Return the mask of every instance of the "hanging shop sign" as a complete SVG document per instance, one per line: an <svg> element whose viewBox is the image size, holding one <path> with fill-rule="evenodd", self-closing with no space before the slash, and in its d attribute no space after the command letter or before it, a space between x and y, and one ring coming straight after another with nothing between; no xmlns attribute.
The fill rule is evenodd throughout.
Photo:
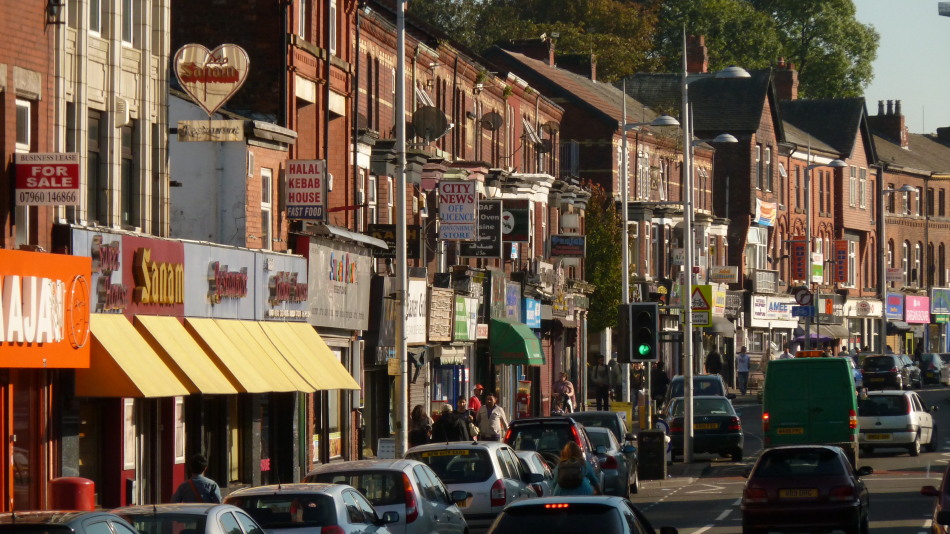
<svg viewBox="0 0 950 534"><path fill-rule="evenodd" d="M502 200L479 201L478 216L477 241L460 243L459 255L463 257L486 257L499 258L502 253L502 226L501 222L502 212Z"/></svg>
<svg viewBox="0 0 950 534"><path fill-rule="evenodd" d="M931 314L950 314L950 289L946 288L931 288Z"/></svg>
<svg viewBox="0 0 950 534"><path fill-rule="evenodd" d="M550 238L550 257L584 257L586 252L586 236L580 235L565 235L552 235Z"/></svg>
<svg viewBox="0 0 950 534"><path fill-rule="evenodd" d="M427 294L427 283L426 279L422 279L410 278L408 282L406 302L406 332L407 344L412 345L422 345L426 344L427 334L426 316L427 306L426 298Z"/></svg>
<svg viewBox="0 0 950 534"><path fill-rule="evenodd" d="M386 250L374 246L373 254L375 258L391 259L395 259L397 247L396 230L396 224L369 224L367 234L383 241L388 245ZM416 260L421 259L421 227L418 225L407 225L406 232L407 258Z"/></svg>
<svg viewBox="0 0 950 534"><path fill-rule="evenodd" d="M477 182L473 181L451 180L441 180L438 187L439 201L439 239L454 241L475 241L478 237L478 203Z"/></svg>
<svg viewBox="0 0 950 534"><path fill-rule="evenodd" d="M905 295L905 322L916 324L930 324L930 301L929 297L912 295Z"/></svg>
<svg viewBox="0 0 950 534"><path fill-rule="evenodd" d="M848 240L834 240L834 255L835 263L834 267L835 277L835 281L839 283L848 283L849 265L849 252L848 248L849 242Z"/></svg>
<svg viewBox="0 0 950 534"><path fill-rule="evenodd" d="M712 266L708 268L707 278L710 283L736 283L738 280L738 266Z"/></svg>
<svg viewBox="0 0 950 534"><path fill-rule="evenodd" d="M796 236L790 243L790 254L791 276L792 280L807 280L807 242L803 236Z"/></svg>
<svg viewBox="0 0 950 534"><path fill-rule="evenodd" d="M438 288L433 287L429 289L428 340L431 342L451 342L454 331L454 291L450 289Z"/></svg>
<svg viewBox="0 0 950 534"><path fill-rule="evenodd" d="M173 66L181 87L210 117L240 89L248 75L250 62L247 52L239 46L232 44L223 44L211 51L199 44L186 44L177 51L174 58Z"/></svg>
<svg viewBox="0 0 950 534"><path fill-rule="evenodd" d="M531 230L530 217L530 200L509 200L504 202L502 214L502 237L504 243L529 242Z"/></svg>
<svg viewBox="0 0 950 534"><path fill-rule="evenodd" d="M524 307L524 323L530 328L537 329L541 329L541 302L536 299L527 298L523 299Z"/></svg>
<svg viewBox="0 0 950 534"><path fill-rule="evenodd" d="M904 278L904 270L901 268L892 268L888 267L890 268L886 268L886 283L895 282L903 282Z"/></svg>
<svg viewBox="0 0 950 534"><path fill-rule="evenodd" d="M456 296L454 303L454 331L453 340L457 342L464 341L472 341L476 340L478 323L477 321L478 299L470 297L460 296Z"/></svg>
<svg viewBox="0 0 950 534"><path fill-rule="evenodd" d="M179 120L177 124L177 141L182 142L237 142L245 140L244 120Z"/></svg>
<svg viewBox="0 0 950 534"><path fill-rule="evenodd" d="M489 284L486 294L490 296L489 302L487 303L488 311L483 314L488 324L490 318L507 318L506 304L507 281L505 272L497 269L489 269L489 280L485 283Z"/></svg>
<svg viewBox="0 0 950 534"><path fill-rule="evenodd" d="M887 293L885 300L885 314L887 319L903 320L904 314L904 296L900 293Z"/></svg>
<svg viewBox="0 0 950 534"><path fill-rule="evenodd" d="M505 317L522 323L521 306L521 302L522 288L520 283L516 282L508 282L505 295Z"/></svg>
<svg viewBox="0 0 950 534"><path fill-rule="evenodd" d="M313 240L309 247L308 280L309 285L308 302L310 313L308 320L310 324L320 327L340 328L346 330L365 330L368 325L368 313L372 257L368 251L362 247L328 240Z"/></svg>
<svg viewBox="0 0 950 534"><path fill-rule="evenodd" d="M14 158L15 168L16 206L42 205L57 206L79 206L80 166L78 153L15 153Z"/></svg>
<svg viewBox="0 0 950 534"><path fill-rule="evenodd" d="M327 193L326 172L326 160L289 160L287 164L285 190L284 195L288 219L301 219L321 221L326 220L326 197Z"/></svg>
<svg viewBox="0 0 950 534"><path fill-rule="evenodd" d="M765 202L757 198L756 201L756 210L754 222L763 226L773 226L774 224L776 212L776 203L772 202Z"/></svg>

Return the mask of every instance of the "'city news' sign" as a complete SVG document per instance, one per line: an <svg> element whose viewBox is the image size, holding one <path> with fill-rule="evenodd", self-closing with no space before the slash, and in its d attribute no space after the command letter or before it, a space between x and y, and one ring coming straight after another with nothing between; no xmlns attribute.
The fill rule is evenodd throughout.
<svg viewBox="0 0 950 534"><path fill-rule="evenodd" d="M42 205L59 206L79 206L80 170L78 153L17 153L14 160L16 169L16 206Z"/></svg>
<svg viewBox="0 0 950 534"><path fill-rule="evenodd" d="M478 196L475 181L444 180L439 183L439 239L457 241L472 241L477 239L478 221L477 217L478 209Z"/></svg>
<svg viewBox="0 0 950 534"><path fill-rule="evenodd" d="M326 160L291 160L287 162L285 197L285 203L287 207L287 218L292 219L303 219L321 221L325 220L326 206Z"/></svg>

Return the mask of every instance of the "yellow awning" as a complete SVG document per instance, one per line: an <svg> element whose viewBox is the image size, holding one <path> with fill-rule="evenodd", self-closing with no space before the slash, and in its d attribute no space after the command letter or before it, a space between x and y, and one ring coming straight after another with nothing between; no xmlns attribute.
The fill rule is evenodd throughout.
<svg viewBox="0 0 950 534"><path fill-rule="evenodd" d="M265 393L282 390L273 388L268 377L273 366L257 366L254 358L248 359L244 350L238 347L239 342L228 337L216 323L214 319L206 318L185 318L185 327L213 357L217 366L229 379L239 391L250 393Z"/></svg>
<svg viewBox="0 0 950 534"><path fill-rule="evenodd" d="M360 389L359 384L340 362L329 347L311 325L305 323L277 322L262 323L266 332L277 344L279 340L288 346L286 351L292 351L297 361L312 374L319 376L322 389Z"/></svg>
<svg viewBox="0 0 950 534"><path fill-rule="evenodd" d="M321 366L316 365L314 357L300 344L297 337L286 327L287 323L279 322L262 322L261 327L268 337L294 367L312 384L315 391L322 390L336 389L334 377L323 370Z"/></svg>
<svg viewBox="0 0 950 534"><path fill-rule="evenodd" d="M90 314L91 352L89 369L76 369L76 395L88 397L167 397L188 395L189 391L176 377L159 356L125 317L117 314L94 314Z"/></svg>
<svg viewBox="0 0 950 534"><path fill-rule="evenodd" d="M146 316L140 315L135 318L134 324L136 329L162 359L167 366L192 393L217 394L237 394L237 390L177 318L165 316Z"/></svg>
<svg viewBox="0 0 950 534"><path fill-rule="evenodd" d="M215 319L216 323L229 338L236 341L245 352L246 357L260 368L267 368L268 379L275 387L274 391L289 391L312 392L316 389L296 371L266 335L257 322L253 321Z"/></svg>

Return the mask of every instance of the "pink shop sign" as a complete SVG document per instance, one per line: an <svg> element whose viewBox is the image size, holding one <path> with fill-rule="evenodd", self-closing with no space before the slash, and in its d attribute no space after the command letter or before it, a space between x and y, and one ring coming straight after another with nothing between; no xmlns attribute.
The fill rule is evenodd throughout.
<svg viewBox="0 0 950 534"><path fill-rule="evenodd" d="M930 308L929 297L907 295L905 298L905 320L907 323L926 324L930 324Z"/></svg>

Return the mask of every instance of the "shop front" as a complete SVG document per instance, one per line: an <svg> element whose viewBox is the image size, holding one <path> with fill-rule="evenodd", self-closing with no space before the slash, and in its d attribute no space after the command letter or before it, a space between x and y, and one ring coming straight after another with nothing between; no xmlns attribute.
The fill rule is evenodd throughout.
<svg viewBox="0 0 950 534"><path fill-rule="evenodd" d="M49 508L54 503L49 492L49 482L56 477L78 475L75 462L70 460L77 442L77 420L69 417L72 394L72 369L87 368L90 362L90 318L89 299L93 290L90 259L64 255L0 249L0 281L3 297L0 301L0 314L5 325L0 331L0 394L4 400L0 422L0 433L3 437L4 468L0 470L0 510L5 511Z"/></svg>
<svg viewBox="0 0 950 534"><path fill-rule="evenodd" d="M848 337L841 340L841 344L846 345L849 350L861 351L865 347L871 348L876 344L880 327L880 318L883 311L883 304L879 299L863 298L851 298L843 304L843 314L846 327L848 331Z"/></svg>
<svg viewBox="0 0 950 534"><path fill-rule="evenodd" d="M777 358L785 345L795 341L792 336L795 329L799 325L797 318L792 316L792 308L795 304L794 298L786 296L751 294L746 326L746 345L753 362L750 377L756 376L764 370L762 363L766 358Z"/></svg>

